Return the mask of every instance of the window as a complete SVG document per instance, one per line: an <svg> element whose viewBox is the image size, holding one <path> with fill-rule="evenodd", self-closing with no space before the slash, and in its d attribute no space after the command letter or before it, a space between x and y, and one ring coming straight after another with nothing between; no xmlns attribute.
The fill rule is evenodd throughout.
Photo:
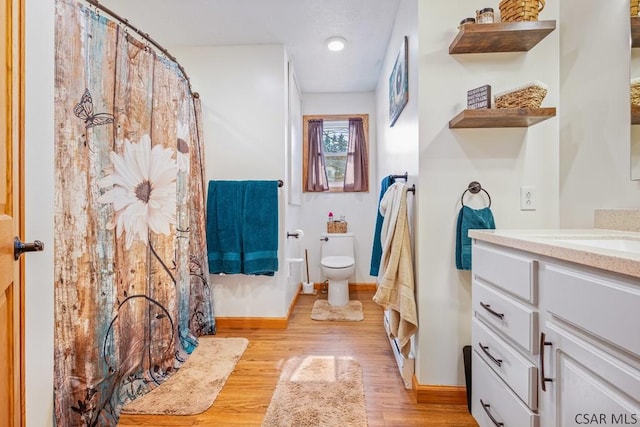
<svg viewBox="0 0 640 427"><path fill-rule="evenodd" d="M349 192L358 191L368 191L368 115L341 115L303 116L303 187L305 192L314 191ZM361 123L360 132L354 132L353 125L350 130L350 122ZM310 139L309 133L311 129L311 139L317 138L321 136L321 141L314 144ZM349 144L350 134L353 141Z"/></svg>
<svg viewBox="0 0 640 427"><path fill-rule="evenodd" d="M325 166L330 190L340 190L343 186L347 160L347 153L349 133L349 125L348 120L324 120L322 136L323 136L323 144L325 159Z"/></svg>

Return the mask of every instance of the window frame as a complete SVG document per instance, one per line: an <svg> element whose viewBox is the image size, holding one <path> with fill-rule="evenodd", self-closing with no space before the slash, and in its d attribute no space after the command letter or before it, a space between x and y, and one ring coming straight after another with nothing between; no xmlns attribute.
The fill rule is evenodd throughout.
<svg viewBox="0 0 640 427"><path fill-rule="evenodd" d="M318 193L306 191L304 184L307 176L308 166L308 152L309 148L308 133L308 124L310 120L316 120L321 119L324 121L347 121L352 118L357 118L362 119L365 138L365 143L367 151L367 155L370 156L369 135L369 114L325 114L323 115L303 115L303 139L302 144L303 154L302 187L304 193ZM329 190L321 193L352 193L350 192L345 192L342 187L338 188L332 187L330 186ZM369 176L367 176L367 180L369 180ZM369 164L371 160L369 157Z"/></svg>

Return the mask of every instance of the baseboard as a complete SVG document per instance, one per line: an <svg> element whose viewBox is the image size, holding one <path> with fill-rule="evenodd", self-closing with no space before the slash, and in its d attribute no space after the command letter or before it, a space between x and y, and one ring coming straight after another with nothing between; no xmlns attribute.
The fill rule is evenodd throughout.
<svg viewBox="0 0 640 427"><path fill-rule="evenodd" d="M376 283L349 283L349 291L376 291L377 287ZM325 282L315 282L314 285L314 289L323 290L325 286Z"/></svg>
<svg viewBox="0 0 640 427"><path fill-rule="evenodd" d="M466 386L429 385L422 385L418 383L417 379L414 374L413 379L413 388L417 403L447 405L467 405Z"/></svg>
<svg viewBox="0 0 640 427"><path fill-rule="evenodd" d="M286 329L288 326L288 322L294 309L300 294L302 286L300 283L287 311L286 317L277 318L261 317L216 317L216 330L233 329Z"/></svg>
<svg viewBox="0 0 640 427"><path fill-rule="evenodd" d="M288 319L284 317L280 318L254 317L216 317L216 330L237 329L286 329L288 324Z"/></svg>

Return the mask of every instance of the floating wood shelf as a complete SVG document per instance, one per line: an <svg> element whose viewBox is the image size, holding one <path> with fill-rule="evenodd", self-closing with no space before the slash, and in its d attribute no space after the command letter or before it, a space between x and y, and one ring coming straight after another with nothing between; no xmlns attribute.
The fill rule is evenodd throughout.
<svg viewBox="0 0 640 427"><path fill-rule="evenodd" d="M501 52L518 52L527 51L531 49L556 28L556 20L546 21L506 22L488 24L468 24L462 25L457 35L450 45L449 50L450 54Z"/></svg>
<svg viewBox="0 0 640 427"><path fill-rule="evenodd" d="M631 35L631 46L634 47L640 47L640 17L631 17L630 19Z"/></svg>
<svg viewBox="0 0 640 427"><path fill-rule="evenodd" d="M640 124L640 107L632 105L631 108L631 124L634 125Z"/></svg>
<svg viewBox="0 0 640 427"><path fill-rule="evenodd" d="M541 108L537 109L468 109L463 111L449 121L449 128L496 128L519 127L529 127L556 115L556 108Z"/></svg>

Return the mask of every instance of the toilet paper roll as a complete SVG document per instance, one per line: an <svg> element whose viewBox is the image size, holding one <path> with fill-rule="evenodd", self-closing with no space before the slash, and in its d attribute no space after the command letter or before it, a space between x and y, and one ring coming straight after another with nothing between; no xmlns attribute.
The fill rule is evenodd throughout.
<svg viewBox="0 0 640 427"><path fill-rule="evenodd" d="M303 230L299 229L296 229L295 232L295 234L298 234L298 238L300 239L304 237L304 233Z"/></svg>

